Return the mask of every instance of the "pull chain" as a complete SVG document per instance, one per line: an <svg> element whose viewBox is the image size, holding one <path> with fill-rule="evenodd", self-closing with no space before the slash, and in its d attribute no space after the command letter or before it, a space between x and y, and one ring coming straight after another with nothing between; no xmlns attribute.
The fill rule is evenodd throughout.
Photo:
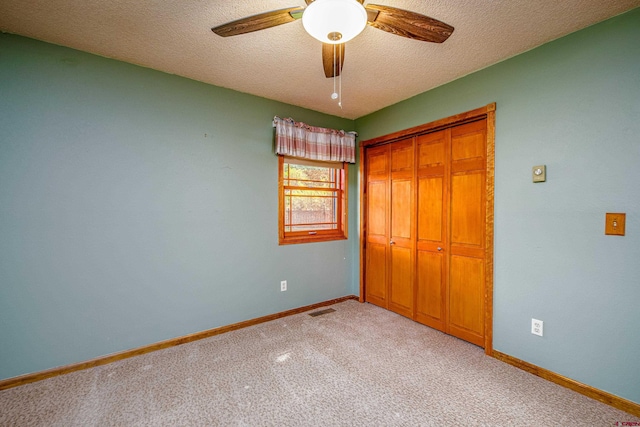
<svg viewBox="0 0 640 427"><path fill-rule="evenodd" d="M338 98L338 94L336 92L336 66L337 68L336 61L336 44L333 44L333 91L330 97L334 100Z"/></svg>
<svg viewBox="0 0 640 427"><path fill-rule="evenodd" d="M333 91L330 98L334 100L338 99L338 105L342 110L342 78L340 66L342 62L342 48L338 59L336 51L337 49L337 44L333 44ZM336 74L339 73L338 78L338 90L336 93Z"/></svg>
<svg viewBox="0 0 640 427"><path fill-rule="evenodd" d="M339 80L339 100L338 104L341 109L342 109L342 74L340 69ZM343 63L342 62L342 49L340 53L339 64Z"/></svg>

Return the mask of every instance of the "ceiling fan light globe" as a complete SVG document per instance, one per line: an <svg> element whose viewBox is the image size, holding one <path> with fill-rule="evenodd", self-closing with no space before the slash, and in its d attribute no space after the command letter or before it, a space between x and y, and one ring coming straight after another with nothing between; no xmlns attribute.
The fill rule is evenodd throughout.
<svg viewBox="0 0 640 427"><path fill-rule="evenodd" d="M354 38L365 28L367 21L367 13L363 5L355 0L315 0L305 9L302 18L302 22L306 31L313 37L324 43L333 44L344 43ZM342 36L337 38L336 33Z"/></svg>

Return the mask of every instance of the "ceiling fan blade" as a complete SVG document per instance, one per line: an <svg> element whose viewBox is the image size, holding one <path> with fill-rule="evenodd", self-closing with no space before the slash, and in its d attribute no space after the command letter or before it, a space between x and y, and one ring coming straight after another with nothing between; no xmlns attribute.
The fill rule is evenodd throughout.
<svg viewBox="0 0 640 427"><path fill-rule="evenodd" d="M387 6L369 4L365 7L368 13L368 24L379 29L390 33L409 38L428 42L441 43L447 40L454 30L454 27L430 17L413 12Z"/></svg>
<svg viewBox="0 0 640 427"><path fill-rule="evenodd" d="M264 13L255 15L237 20L212 28L212 31L220 36L225 37L244 34L273 27L290 22L300 18L304 9L299 7L293 7Z"/></svg>
<svg viewBox="0 0 640 427"><path fill-rule="evenodd" d="M328 78L336 77L340 75L344 60L345 44L331 44L323 43L322 49L323 69L324 67L325 76ZM335 56L334 53L334 46L335 48Z"/></svg>

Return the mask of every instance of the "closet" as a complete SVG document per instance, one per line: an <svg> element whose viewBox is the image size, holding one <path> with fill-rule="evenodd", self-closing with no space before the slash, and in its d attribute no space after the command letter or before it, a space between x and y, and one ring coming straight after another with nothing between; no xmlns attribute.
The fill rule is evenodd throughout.
<svg viewBox="0 0 640 427"><path fill-rule="evenodd" d="M431 327L483 347L489 353L491 344L492 296L494 125L495 103L483 108L361 143L361 237L361 300L383 307Z"/></svg>

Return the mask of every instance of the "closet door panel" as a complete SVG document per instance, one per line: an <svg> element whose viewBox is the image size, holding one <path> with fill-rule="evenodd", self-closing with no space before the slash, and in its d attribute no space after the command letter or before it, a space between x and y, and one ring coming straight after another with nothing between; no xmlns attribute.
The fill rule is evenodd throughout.
<svg viewBox="0 0 640 427"><path fill-rule="evenodd" d="M414 292L414 247L414 224L415 218L414 205L414 139L410 138L390 144L391 161L390 172L391 179L390 186L390 235L389 246L390 250L389 309L402 315L413 318Z"/></svg>
<svg viewBox="0 0 640 427"><path fill-rule="evenodd" d="M451 180L451 244L459 244L472 245L478 247L483 246L484 234L484 209L482 197L484 190L484 173L471 173L469 174L454 175Z"/></svg>
<svg viewBox="0 0 640 427"><path fill-rule="evenodd" d="M414 167L413 158L414 160L414 150L412 140L410 139L405 141L401 141L391 144L391 171L394 172L406 171L412 174Z"/></svg>
<svg viewBox="0 0 640 427"><path fill-rule="evenodd" d="M392 246L390 251L391 253L391 267L390 271L391 275L390 292L389 308L393 311L408 317L412 317L413 307L413 255L411 249L396 246Z"/></svg>
<svg viewBox="0 0 640 427"><path fill-rule="evenodd" d="M445 260L443 254L419 250L417 254L417 278L416 282L418 283L416 297L416 320L421 323L425 324L439 330L444 331L445 325L444 309L445 305L443 285Z"/></svg>
<svg viewBox="0 0 640 427"><path fill-rule="evenodd" d="M458 162L463 160L478 159L486 158L486 120L477 121L457 126L451 128L451 158L452 162Z"/></svg>
<svg viewBox="0 0 640 427"><path fill-rule="evenodd" d="M418 179L418 240L424 240L439 243L443 241L443 220L442 216L443 206L443 189L444 182L442 177L427 177Z"/></svg>
<svg viewBox="0 0 640 427"><path fill-rule="evenodd" d="M449 160L449 130L438 131L417 137L417 242L416 275L416 321L442 331L446 330L446 270L447 220L447 192L448 180L447 173Z"/></svg>
<svg viewBox="0 0 640 427"><path fill-rule="evenodd" d="M387 247L383 244L370 243L367 248L366 265L366 298L368 302L384 307L386 307L387 293L387 276L386 272L387 256Z"/></svg>
<svg viewBox="0 0 640 427"><path fill-rule="evenodd" d="M412 195L412 181L409 179L392 180L391 230L391 238L394 242L400 239L411 239L411 223L412 215L410 211Z"/></svg>
<svg viewBox="0 0 640 427"><path fill-rule="evenodd" d="M373 177L381 175L383 177L387 175L389 170L389 166L388 147L376 147L368 150L367 155L367 172L369 176Z"/></svg>
<svg viewBox="0 0 640 427"><path fill-rule="evenodd" d="M449 298L449 331L454 335L478 345L483 345L484 317L484 264L483 259L458 256L451 256L450 263Z"/></svg>
<svg viewBox="0 0 640 427"><path fill-rule="evenodd" d="M389 255L388 250L389 234L389 192L388 188L390 167L388 147L377 147L368 150L366 159L367 171L367 183L366 187L367 203L366 222L367 226L365 260L365 297L368 302L388 309L388 271Z"/></svg>
<svg viewBox="0 0 640 427"><path fill-rule="evenodd" d="M387 182L381 180L381 181L368 182L368 210L367 214L368 236L373 237L383 237L386 241L387 229L387 207L388 203L387 192Z"/></svg>
<svg viewBox="0 0 640 427"><path fill-rule="evenodd" d="M450 235L448 277L448 333L478 345L484 346L485 286L485 266L484 261L485 253L486 143L486 121L482 120L458 126L451 129L451 173L450 196Z"/></svg>
<svg viewBox="0 0 640 427"><path fill-rule="evenodd" d="M458 136L454 134L454 137L452 141L452 161L456 161L477 158L482 158L484 155L485 138L483 133L484 127L482 122L476 122L466 129L468 133L463 134ZM472 128L474 131L469 132Z"/></svg>

